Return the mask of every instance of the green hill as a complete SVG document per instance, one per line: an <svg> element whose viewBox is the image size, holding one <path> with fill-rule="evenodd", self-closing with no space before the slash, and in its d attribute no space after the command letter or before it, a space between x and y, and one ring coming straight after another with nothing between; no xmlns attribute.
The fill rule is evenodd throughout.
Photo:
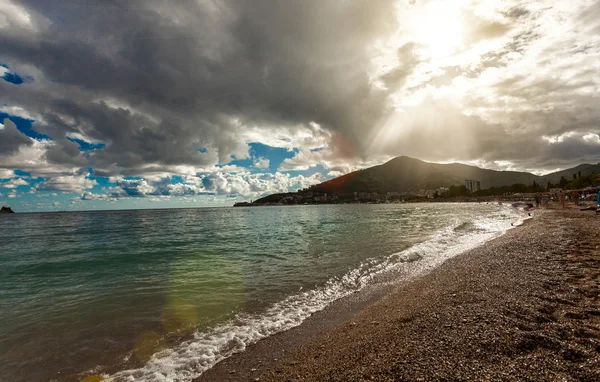
<svg viewBox="0 0 600 382"><path fill-rule="evenodd" d="M593 173L600 173L600 164L593 165L585 164L566 170L543 176L540 176L525 172L489 170L457 163L447 164L431 163L408 157L402 156L393 159L383 164L344 175L311 187L310 189L314 191L343 194L354 192L386 192L390 191L407 192L456 185L463 185L466 179L480 180L482 189L493 187L509 186L517 183L530 185L534 182L544 186L549 181L557 184L562 176L568 179L572 179L573 174L581 171L581 176Z"/></svg>

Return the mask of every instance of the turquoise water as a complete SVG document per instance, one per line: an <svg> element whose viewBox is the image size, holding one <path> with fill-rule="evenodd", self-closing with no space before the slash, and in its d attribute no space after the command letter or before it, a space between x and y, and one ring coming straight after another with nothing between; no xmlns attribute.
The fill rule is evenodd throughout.
<svg viewBox="0 0 600 382"><path fill-rule="evenodd" d="M489 204L393 204L389 205L346 205L118 211L0 215L0 381L78 381L91 374L115 380L190 380L223 358L264 337L300 324L306 317L337 299L371 284L375 275L403 268L410 274L418 274L436 266L446 259L500 234L521 219L520 213L508 207Z"/></svg>

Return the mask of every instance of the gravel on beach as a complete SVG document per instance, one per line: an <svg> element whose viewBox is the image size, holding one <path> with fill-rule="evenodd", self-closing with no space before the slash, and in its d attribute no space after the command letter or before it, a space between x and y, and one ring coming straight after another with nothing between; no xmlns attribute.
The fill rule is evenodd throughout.
<svg viewBox="0 0 600 382"><path fill-rule="evenodd" d="M589 212L548 210L536 210L527 223L482 246L451 259L428 274L401 285L357 311L341 315L335 319L326 312L287 332L270 337L223 361L196 380L201 381L243 380L270 381L428 381L433 380L600 381L600 218Z"/></svg>

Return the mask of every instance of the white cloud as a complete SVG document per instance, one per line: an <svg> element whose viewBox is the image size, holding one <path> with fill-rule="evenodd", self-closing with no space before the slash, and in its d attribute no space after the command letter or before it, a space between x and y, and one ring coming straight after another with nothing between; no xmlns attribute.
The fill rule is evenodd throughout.
<svg viewBox="0 0 600 382"><path fill-rule="evenodd" d="M312 167L325 163L326 157L331 157L331 153L328 149L325 153L325 150L321 151L312 152L309 150L301 150L291 158L287 158L280 164L279 169L281 171L300 171L307 170Z"/></svg>
<svg viewBox="0 0 600 382"><path fill-rule="evenodd" d="M361 158L340 156L339 154L327 148L316 150L309 150L301 149L291 158L286 158L281 164L278 171L304 171L320 165L326 169L339 172L343 174L382 163L392 158L390 155L380 156L374 156L367 160Z"/></svg>
<svg viewBox="0 0 600 382"><path fill-rule="evenodd" d="M14 189L18 187L19 186L26 186L30 184L24 179L20 178L14 178L16 179L12 179L8 182L4 182L0 183L0 188L9 188Z"/></svg>
<svg viewBox="0 0 600 382"><path fill-rule="evenodd" d="M71 200L75 202L76 202L80 200L109 200L111 199L109 195L103 194L96 194L88 191L84 191L79 198L75 198Z"/></svg>
<svg viewBox="0 0 600 382"><path fill-rule="evenodd" d="M155 188L148 181L144 179L124 179L117 182L115 187L109 189L109 193L116 197L143 197L154 192Z"/></svg>
<svg viewBox="0 0 600 382"><path fill-rule="evenodd" d="M91 144L96 144L103 143L101 140L93 138L80 132L71 132L67 134L66 133L66 137L73 139L76 139L84 141Z"/></svg>
<svg viewBox="0 0 600 382"><path fill-rule="evenodd" d="M122 176L112 176L108 178L108 181L111 183L115 183L120 181L124 179Z"/></svg>
<svg viewBox="0 0 600 382"><path fill-rule="evenodd" d="M35 176L59 175L59 174L76 172L77 168L69 167L62 165L49 163L45 156L46 152L56 144L52 141L44 140L40 141L28 138L31 142L31 146L21 145L18 151L13 154L6 156L0 155L0 162L4 168L20 169L29 172Z"/></svg>
<svg viewBox="0 0 600 382"><path fill-rule="evenodd" d="M177 196L194 195L203 192L202 188L196 185L192 184L176 183L178 184L168 184L169 195Z"/></svg>
<svg viewBox="0 0 600 382"><path fill-rule="evenodd" d="M184 183L171 184L171 178L165 178L155 182L150 182L144 179L126 180L121 180L113 187L108 188L101 194L84 191L78 200L112 200L136 197L147 197L156 201L171 197L182 198L201 195L235 195L251 197L261 196L267 194L295 191L324 181L322 174L316 173L310 176L297 175L293 177L285 173L260 173L252 174L248 172L240 173L228 173L223 172L197 176L183 176Z"/></svg>
<svg viewBox="0 0 600 382"><path fill-rule="evenodd" d="M0 106L0 112L1 112L14 116L20 117L25 119L34 120L41 120L41 116L37 115L34 115L21 107L17 106L12 106L2 105L4 106Z"/></svg>
<svg viewBox="0 0 600 382"><path fill-rule="evenodd" d="M593 143L600 144L600 134L596 133L591 133L587 134L584 134L582 138L587 142Z"/></svg>
<svg viewBox="0 0 600 382"><path fill-rule="evenodd" d="M241 137L245 143L249 143L254 142L263 144L272 147L283 148L289 150L300 148L310 149L329 145L331 138L331 133L323 129L319 124L312 122L306 125L274 126L251 126L243 125L238 122L236 125L240 128L244 128Z"/></svg>
<svg viewBox="0 0 600 382"><path fill-rule="evenodd" d="M14 172L13 170L1 169L0 170L0 179L6 179L11 178L14 176Z"/></svg>
<svg viewBox="0 0 600 382"><path fill-rule="evenodd" d="M269 173L251 174L247 173L241 174L229 174L221 173L204 177L207 191L215 191L218 195L237 194L245 196L255 196L274 193L279 193L292 191L322 182L322 176L319 172L307 177L300 175L292 177L288 174L277 172L273 174Z"/></svg>
<svg viewBox="0 0 600 382"><path fill-rule="evenodd" d="M255 168L262 169L268 169L270 165L270 160L266 158L259 158L259 159L255 161L254 166Z"/></svg>
<svg viewBox="0 0 600 382"><path fill-rule="evenodd" d="M73 192L81 192L86 189L90 189L98 183L94 180L86 178L86 176L82 175L64 175L62 176L53 176L49 177L42 183L38 187L39 189L44 190L51 190Z"/></svg>
<svg viewBox="0 0 600 382"><path fill-rule="evenodd" d="M54 197L58 196L58 193L54 192L52 193L37 193L36 196L38 198L50 197Z"/></svg>
<svg viewBox="0 0 600 382"><path fill-rule="evenodd" d="M34 29L31 15L23 8L15 4L9 0L0 0L0 29L15 27L18 27L30 29Z"/></svg>
<svg viewBox="0 0 600 382"><path fill-rule="evenodd" d="M344 175L344 173L340 171L329 171L327 174L328 177L332 177L333 178L338 177Z"/></svg>

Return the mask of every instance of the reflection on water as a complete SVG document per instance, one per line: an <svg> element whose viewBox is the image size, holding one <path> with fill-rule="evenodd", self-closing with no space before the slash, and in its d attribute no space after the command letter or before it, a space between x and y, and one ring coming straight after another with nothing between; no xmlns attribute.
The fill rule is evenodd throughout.
<svg viewBox="0 0 600 382"><path fill-rule="evenodd" d="M515 218L514 213L503 206L435 204L431 205L360 205L119 211L70 213L18 214L0 218L0 241L4 244L0 262L0 367L9 381L55 380L96 381L98 375L142 366L158 351L173 347L212 327L217 327L241 314L258 315L296 293L322 289L333 279L363 266L361 277L376 265L394 258L390 256L426 240L447 227L458 227L461 234L472 226L480 230L498 231Z"/></svg>

